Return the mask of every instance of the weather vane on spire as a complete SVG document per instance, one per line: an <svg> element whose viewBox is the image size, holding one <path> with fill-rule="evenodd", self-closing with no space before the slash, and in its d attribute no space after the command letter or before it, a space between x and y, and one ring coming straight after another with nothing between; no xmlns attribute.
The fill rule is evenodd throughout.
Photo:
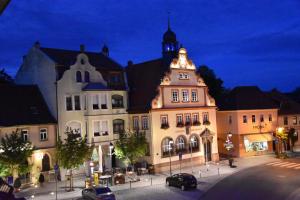
<svg viewBox="0 0 300 200"><path fill-rule="evenodd" d="M166 12L168 13L168 30L170 30L170 11Z"/></svg>

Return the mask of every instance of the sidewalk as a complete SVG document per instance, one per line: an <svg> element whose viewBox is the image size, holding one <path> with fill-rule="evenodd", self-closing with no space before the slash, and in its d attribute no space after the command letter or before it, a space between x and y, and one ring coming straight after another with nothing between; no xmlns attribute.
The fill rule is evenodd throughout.
<svg viewBox="0 0 300 200"><path fill-rule="evenodd" d="M194 176L198 179L199 186L201 190L206 191L213 186L218 182L224 178L232 174L244 169L251 167L278 160L274 158L274 155L264 155L262 156L256 156L244 158L236 158L234 164L238 167L234 168L230 168L228 165L228 160L224 160L217 163L211 163L207 166L203 165L194 167L193 172ZM127 182L121 185L110 186L111 190L120 194L124 190L130 190L130 188L139 188L153 186L165 185L165 179L169 174L169 170L165 172L154 175L144 175L140 176L140 181L131 183ZM31 196L34 195L33 199L42 200L55 200L55 183L47 183L42 187L37 188L31 187L23 190L15 195L21 197L25 197L28 199L32 199ZM81 191L84 187L84 182L85 178L84 176L74 177L74 191L70 192L65 192L65 182L59 182L58 185L58 194L57 192L58 199L76 199L81 196ZM192 168L184 168L180 172L192 173ZM172 173L179 173L179 170L173 170Z"/></svg>

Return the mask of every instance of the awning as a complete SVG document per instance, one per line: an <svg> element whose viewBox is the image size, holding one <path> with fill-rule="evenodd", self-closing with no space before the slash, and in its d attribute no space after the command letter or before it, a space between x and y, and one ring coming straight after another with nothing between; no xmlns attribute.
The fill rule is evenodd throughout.
<svg viewBox="0 0 300 200"><path fill-rule="evenodd" d="M244 139L249 141L250 142L260 142L269 141L273 141L273 137L271 133L270 134L268 133L265 133L261 134L256 134L248 135L244 136Z"/></svg>

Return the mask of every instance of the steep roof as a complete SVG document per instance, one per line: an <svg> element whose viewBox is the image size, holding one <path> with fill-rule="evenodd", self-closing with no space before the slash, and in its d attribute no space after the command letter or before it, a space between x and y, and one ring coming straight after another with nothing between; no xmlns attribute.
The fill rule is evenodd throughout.
<svg viewBox="0 0 300 200"><path fill-rule="evenodd" d="M127 66L126 70L128 79L128 84L130 89L129 92L129 103L130 101L128 112L130 113L135 112L133 113L138 113L148 112L151 107L151 102L157 94L157 87L159 86L164 75L169 69L169 65L165 64L164 60L161 58L159 59L151 60L146 62Z"/></svg>
<svg viewBox="0 0 300 200"><path fill-rule="evenodd" d="M33 85L16 85L0 84L0 91L1 95L0 102L0 126L30 125L39 124L46 124L57 123L53 117L50 113L48 108L37 86Z"/></svg>
<svg viewBox="0 0 300 200"><path fill-rule="evenodd" d="M96 70L100 72L105 80L108 82L110 82L112 74L117 72L121 74L120 83L119 85L114 84L110 87L121 89L126 89L125 82L123 75L124 70L122 66L118 63L108 56L107 56L100 52L88 52L84 51L83 53L87 55L89 60L89 63L96 68ZM51 48L40 47L39 49L53 60L56 64L57 78L58 80L62 77L64 72L69 69L71 65L73 65L76 61L77 55L83 52L80 51Z"/></svg>
<svg viewBox="0 0 300 200"><path fill-rule="evenodd" d="M285 95L277 90L273 90L267 93L277 104L279 108L278 114L281 115L298 114L300 114L300 104L293 100L289 97L286 95Z"/></svg>
<svg viewBox="0 0 300 200"><path fill-rule="evenodd" d="M243 110L262 109L274 109L278 108L278 106L268 95L261 91L258 87L254 86L238 86L240 87L236 87L232 90L229 93L224 99L220 101L218 106L220 110Z"/></svg>

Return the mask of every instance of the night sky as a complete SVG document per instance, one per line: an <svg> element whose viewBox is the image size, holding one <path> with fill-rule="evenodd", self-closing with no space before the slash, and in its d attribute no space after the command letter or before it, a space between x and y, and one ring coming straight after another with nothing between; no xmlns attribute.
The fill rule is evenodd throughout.
<svg viewBox="0 0 300 200"><path fill-rule="evenodd" d="M197 66L205 64L214 69L217 75L223 79L226 87L233 87L239 85L259 85L264 91L275 87L283 91L290 91L300 84L300 0L222 0L149 0L145 1L139 0L83 0L12 0L0 18L0 68L5 68L11 75L15 74L22 61L22 57L38 39L43 47L49 47L79 50L79 44L85 44L88 51L100 51L104 43L110 48L110 56L121 64L126 66L128 59L136 63L160 57L162 37L167 28L168 11L170 12L171 28L177 35L177 39L188 51L189 56Z"/></svg>

